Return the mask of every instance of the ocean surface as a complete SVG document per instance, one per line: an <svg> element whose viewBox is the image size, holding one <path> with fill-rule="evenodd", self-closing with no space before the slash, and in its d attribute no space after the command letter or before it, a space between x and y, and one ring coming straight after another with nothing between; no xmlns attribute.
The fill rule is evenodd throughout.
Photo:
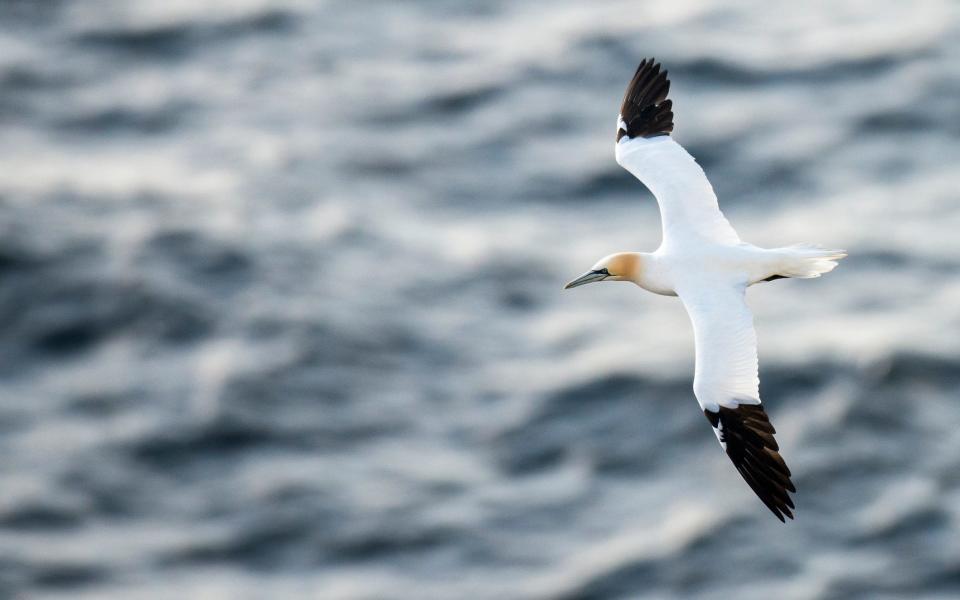
<svg viewBox="0 0 960 600"><path fill-rule="evenodd" d="M960 5L949 1L763 2L516 1L6 0L0 4L0 599L319 599L323 600L960 599ZM644 56L657 56L671 72L677 138L704 166L741 238L766 247L807 241L847 249L851 255L823 279L778 281L750 289L760 342L761 392L797 486L796 521L780 524L755 497L725 457L692 395L693 335L681 303L621 283L561 289L608 252L656 249L660 234L656 202L612 157L617 108L630 74Z"/></svg>

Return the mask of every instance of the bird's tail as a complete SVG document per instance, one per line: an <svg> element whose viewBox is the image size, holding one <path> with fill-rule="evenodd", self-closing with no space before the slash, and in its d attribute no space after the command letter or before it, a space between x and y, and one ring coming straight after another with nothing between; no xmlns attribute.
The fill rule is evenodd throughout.
<svg viewBox="0 0 960 600"><path fill-rule="evenodd" d="M833 270L837 265L837 261L847 256L845 250L832 250L809 244L797 244L775 250L779 255L779 260L774 274L769 279L788 277L795 278L815 278Z"/></svg>

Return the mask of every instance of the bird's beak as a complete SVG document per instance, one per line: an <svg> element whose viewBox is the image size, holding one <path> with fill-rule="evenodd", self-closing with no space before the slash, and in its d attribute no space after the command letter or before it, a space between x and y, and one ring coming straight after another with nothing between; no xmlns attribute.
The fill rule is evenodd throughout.
<svg viewBox="0 0 960 600"><path fill-rule="evenodd" d="M569 289L590 283L606 279L609 275L605 268L602 270L592 270L585 273L579 277L571 281L565 285L564 289Z"/></svg>

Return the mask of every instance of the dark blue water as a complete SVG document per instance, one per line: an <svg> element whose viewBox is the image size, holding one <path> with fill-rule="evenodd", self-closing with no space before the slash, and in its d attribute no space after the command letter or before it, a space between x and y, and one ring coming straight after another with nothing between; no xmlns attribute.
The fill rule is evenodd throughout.
<svg viewBox="0 0 960 600"><path fill-rule="evenodd" d="M728 3L343 1L79 2L10 0L0 10L0 598L312 598L337 600L722 598L861 599L960 598L960 12L954 3ZM760 339L761 391L798 489L796 521L782 525L757 500L725 458L692 396L693 336L681 304L620 283L562 292L562 284L611 251L655 249L660 239L654 200L613 159L616 109L638 59L651 54L672 73L678 139L702 162L741 237L762 246L814 242L851 251L837 270L820 280L772 282L749 292Z"/></svg>

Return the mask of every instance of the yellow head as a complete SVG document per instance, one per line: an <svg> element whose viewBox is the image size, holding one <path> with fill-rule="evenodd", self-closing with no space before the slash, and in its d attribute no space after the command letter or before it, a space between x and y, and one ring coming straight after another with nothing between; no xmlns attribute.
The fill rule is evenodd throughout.
<svg viewBox="0 0 960 600"><path fill-rule="evenodd" d="M641 254L633 252L623 252L610 255L600 260L587 272L567 284L564 289L571 288L598 281L632 281L636 283L640 280L642 265Z"/></svg>

